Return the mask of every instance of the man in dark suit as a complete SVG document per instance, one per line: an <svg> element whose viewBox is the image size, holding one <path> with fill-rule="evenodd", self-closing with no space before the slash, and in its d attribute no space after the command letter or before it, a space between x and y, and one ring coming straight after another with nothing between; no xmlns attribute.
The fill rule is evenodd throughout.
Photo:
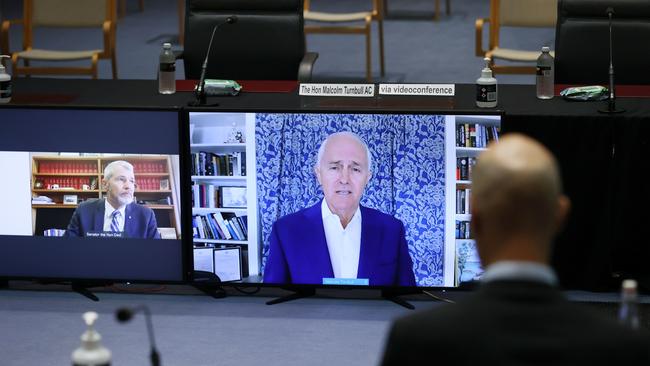
<svg viewBox="0 0 650 366"><path fill-rule="evenodd" d="M102 199L83 202L76 209L71 219L64 235L70 237L115 237L138 238L149 238L156 239L160 238L154 213L150 208L134 203L133 198L135 187L135 182L133 166L125 161L113 161L105 167L102 183L106 193L106 198Z"/></svg>
<svg viewBox="0 0 650 366"><path fill-rule="evenodd" d="M569 210L569 200L561 192L561 183L557 164L550 152L537 142L521 135L510 135L503 138L480 156L473 172L472 195L472 225L480 257L486 269L477 291L456 304L443 305L399 319L393 325L389 335L382 364L386 366L415 364L426 358L439 365L586 365L615 364L621 365L646 364L650 362L650 339L644 331L634 331L568 301L557 287L555 274L548 264L552 238L560 228Z"/></svg>
<svg viewBox="0 0 650 366"><path fill-rule="evenodd" d="M320 146L315 172L324 194L324 199L315 205L281 218L274 223L271 234L269 254L264 272L264 282L280 284L305 284L342 283L351 284L415 286L412 264L405 238L405 230L402 222L391 216L359 204L363 191L371 176L371 156L365 143L356 135L350 132L341 132L330 135ZM337 283L337 279L346 281Z"/></svg>

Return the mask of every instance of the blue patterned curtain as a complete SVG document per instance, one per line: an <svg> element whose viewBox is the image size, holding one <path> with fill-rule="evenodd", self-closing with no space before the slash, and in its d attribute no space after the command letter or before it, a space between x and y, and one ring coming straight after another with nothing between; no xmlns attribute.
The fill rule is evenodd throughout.
<svg viewBox="0 0 650 366"><path fill-rule="evenodd" d="M268 255L269 237L272 225L278 218L314 204L322 199L323 195L314 173L316 154L321 142L331 133L342 131L352 131L365 140L371 151L373 161L372 176L361 201L363 205L374 208L398 218L404 223L416 281L419 286L443 286L445 202L445 116L425 115L346 114L256 114L256 132L258 199L261 225L263 268Z"/></svg>

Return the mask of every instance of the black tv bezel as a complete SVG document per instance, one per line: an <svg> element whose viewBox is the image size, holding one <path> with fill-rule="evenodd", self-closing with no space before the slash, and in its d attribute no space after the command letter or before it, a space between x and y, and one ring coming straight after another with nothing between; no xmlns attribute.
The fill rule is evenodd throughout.
<svg viewBox="0 0 650 366"><path fill-rule="evenodd" d="M179 205L181 226L181 239L179 239L181 247L181 268L180 279L176 280L162 279L107 278L101 277L75 277L53 276L18 276L0 275L0 281L21 280L52 283L78 283L101 284L115 283L168 284L185 284L191 281L193 277L193 266L191 241L189 248L186 238L192 236L191 225L191 211L187 212L185 202L192 197L182 187L182 183L187 179L191 179L183 168L182 164L184 152L189 150L189 129L184 126L183 109L178 107L127 107L92 105L88 106L76 105L52 105L9 104L0 106L0 109L29 110L79 110L102 111L155 112L167 112L176 114L178 137L178 147L179 165L181 186L179 191L180 201ZM190 226L186 225L189 217Z"/></svg>
<svg viewBox="0 0 650 366"><path fill-rule="evenodd" d="M185 162L191 165L189 135L190 113L196 112L203 113L275 113L280 114L284 113L303 114L379 114L386 115L390 114L415 115L494 116L499 116L502 122L506 113L502 109L479 110L473 109L461 110L437 109L433 110L417 109L408 110L390 109L344 108L337 110L322 108L312 108L306 107L301 109L291 108L262 108L256 107L244 108L184 107L181 112L185 121L186 135L188 137L186 155L188 160ZM463 286L423 286L347 285L299 284L264 283L246 282L218 282L212 281L220 286L236 288L276 288L298 292L320 289L345 290L379 290L394 294L402 294L419 293L423 291L450 291L459 290ZM190 269L194 275L189 279L189 284L204 283L206 279L196 275L194 269L193 256L190 256L191 265ZM191 200L182 201L190 206L185 211L189 212L188 219L191 227ZM193 239L191 235L183 238L190 241L186 246L193 249ZM191 176L187 176L189 180L184 183L188 188L191 183Z"/></svg>

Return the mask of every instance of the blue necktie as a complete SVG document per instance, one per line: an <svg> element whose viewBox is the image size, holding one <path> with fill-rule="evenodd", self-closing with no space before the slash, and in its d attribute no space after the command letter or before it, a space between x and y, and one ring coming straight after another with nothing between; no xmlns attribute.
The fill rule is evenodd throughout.
<svg viewBox="0 0 650 366"><path fill-rule="evenodd" d="M120 215L120 211L116 210L111 214L112 218L110 226L111 232L120 232L119 226L118 219Z"/></svg>

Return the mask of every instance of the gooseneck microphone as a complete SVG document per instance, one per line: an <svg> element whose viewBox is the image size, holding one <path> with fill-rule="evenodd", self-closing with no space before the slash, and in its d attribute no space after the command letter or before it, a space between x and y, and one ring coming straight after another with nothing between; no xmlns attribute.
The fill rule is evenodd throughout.
<svg viewBox="0 0 650 366"><path fill-rule="evenodd" d="M151 366L160 366L160 356L156 348L155 343L153 327L151 319L151 315L148 307L144 305L134 307L130 308L124 307L117 310L115 314L118 321L123 323L127 322L133 318L134 314L142 310L145 314L151 350L150 354Z"/></svg>
<svg viewBox="0 0 650 366"><path fill-rule="evenodd" d="M609 93L608 104L606 109L599 109L599 112L604 113L619 113L624 112L624 109L616 109L615 81L613 61L613 51L612 28L612 21L614 13L614 9L612 7L608 7L606 10L609 20Z"/></svg>
<svg viewBox="0 0 650 366"><path fill-rule="evenodd" d="M209 56L216 30L225 24L235 24L238 20L237 16L232 16L226 17L226 20L214 26L207 49L205 58L203 62L199 81L195 89L196 100L189 105L196 106L205 105L206 101L205 85L205 81L208 63Z"/></svg>

